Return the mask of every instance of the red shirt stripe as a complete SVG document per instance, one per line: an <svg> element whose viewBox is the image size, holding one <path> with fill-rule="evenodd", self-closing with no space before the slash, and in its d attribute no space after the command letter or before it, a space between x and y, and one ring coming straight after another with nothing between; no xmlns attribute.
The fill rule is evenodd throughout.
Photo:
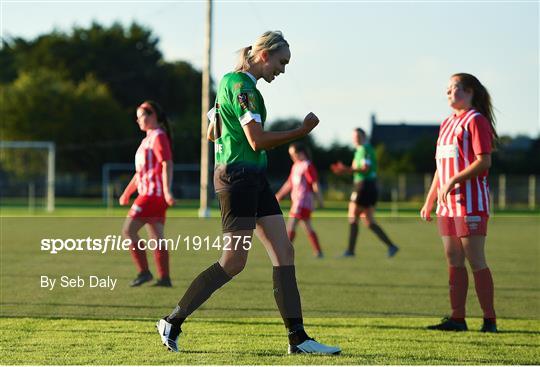
<svg viewBox="0 0 540 367"><path fill-rule="evenodd" d="M438 190L442 188L451 178L472 164L476 159L477 155L491 153L491 127L488 120L472 108L459 116L453 115L444 120L441 125L437 145L436 160L439 183ZM487 170L476 177L456 185L450 193L446 205L438 201L436 214L440 216L456 217L467 216L489 216L489 189L487 181Z"/></svg>
<svg viewBox="0 0 540 367"><path fill-rule="evenodd" d="M288 179L291 185L291 212L299 212L300 209L304 209L313 210L312 194L313 190L312 186L318 179L316 168L309 160L299 161L293 164L290 174Z"/></svg>
<svg viewBox="0 0 540 367"><path fill-rule="evenodd" d="M172 154L168 137L164 131L160 129L148 130L146 137L142 141L135 155L135 166L137 174L137 187L139 195L146 196L163 196L163 191L162 172L163 162L172 159Z"/></svg>

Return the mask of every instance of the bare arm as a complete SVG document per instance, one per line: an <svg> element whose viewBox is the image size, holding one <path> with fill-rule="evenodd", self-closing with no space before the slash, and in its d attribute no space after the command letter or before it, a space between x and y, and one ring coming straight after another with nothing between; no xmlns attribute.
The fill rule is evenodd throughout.
<svg viewBox="0 0 540 367"><path fill-rule="evenodd" d="M455 185L463 182L471 178L475 177L479 175L486 170L490 168L491 164L491 154L481 154L476 156L477 159L473 162L466 168L455 175L446 183L439 193L439 198L441 201L446 203L447 199L447 196L454 187Z"/></svg>
<svg viewBox="0 0 540 367"><path fill-rule="evenodd" d="M164 197L168 205L174 205L174 198L171 190L172 186L173 174L173 160L163 161L162 168L162 175L163 189Z"/></svg>
<svg viewBox="0 0 540 367"><path fill-rule="evenodd" d="M369 168L369 164L368 166L365 162L361 167L356 168L354 164L350 166L348 166L344 165L341 161L338 161L331 166L331 169L335 174L340 175L347 174L351 174L359 172L359 173L366 172Z"/></svg>
<svg viewBox="0 0 540 367"><path fill-rule="evenodd" d="M214 122L211 122L208 127L207 130L207 138L208 140L213 142L215 141L214 130Z"/></svg>
<svg viewBox="0 0 540 367"><path fill-rule="evenodd" d="M358 167L353 163L351 167L350 173L360 173L367 172L369 169L370 165L365 162L359 167Z"/></svg>
<svg viewBox="0 0 540 367"><path fill-rule="evenodd" d="M438 178L438 171L436 170L434 174L430 188L426 197L425 202L420 212L421 218L428 221L431 221L431 214L436 197L437 199Z"/></svg>
<svg viewBox="0 0 540 367"><path fill-rule="evenodd" d="M291 190L292 186L290 182L290 180L287 180L276 194L276 199L279 201L288 194Z"/></svg>
<svg viewBox="0 0 540 367"><path fill-rule="evenodd" d="M465 181L469 179L477 176L483 172L491 167L491 154L483 154L475 156L477 159L471 164L469 166L452 177L451 182L452 180L454 185Z"/></svg>
<svg viewBox="0 0 540 367"><path fill-rule="evenodd" d="M316 181L312 184L313 192L314 192L318 202L319 206L319 208L322 208L323 206L323 202L322 191L320 190L320 186L318 181Z"/></svg>
<svg viewBox="0 0 540 367"><path fill-rule="evenodd" d="M260 123L257 123L254 119L242 127L249 143L253 150L264 150L273 148L304 136L308 134L316 127L319 122L319 120L316 115L310 112L305 118L302 126L296 129L285 131L264 131Z"/></svg>
<svg viewBox="0 0 540 367"><path fill-rule="evenodd" d="M425 201L428 202L434 203L434 202L437 198L437 189L439 180L438 177L438 171L436 170L433 177L432 182Z"/></svg>
<svg viewBox="0 0 540 367"><path fill-rule="evenodd" d="M137 189L137 173L135 173L122 194L119 199L120 206L121 205L127 205L131 196Z"/></svg>

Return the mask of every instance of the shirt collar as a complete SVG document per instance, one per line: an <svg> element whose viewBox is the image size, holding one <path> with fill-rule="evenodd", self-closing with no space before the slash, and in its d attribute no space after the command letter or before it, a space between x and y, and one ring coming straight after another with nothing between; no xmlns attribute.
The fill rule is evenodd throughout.
<svg viewBox="0 0 540 367"><path fill-rule="evenodd" d="M149 130L146 132L147 134L146 136L148 137L154 134L160 133L158 132L162 129L158 127L158 128L153 129Z"/></svg>
<svg viewBox="0 0 540 367"><path fill-rule="evenodd" d="M455 113L453 113L453 117L456 118L460 118L464 116L471 111L475 109L472 107L467 110L466 110L460 114L458 115Z"/></svg>
<svg viewBox="0 0 540 367"><path fill-rule="evenodd" d="M256 86L257 82L257 79L250 73L246 71L243 71L243 73L247 75L254 83Z"/></svg>

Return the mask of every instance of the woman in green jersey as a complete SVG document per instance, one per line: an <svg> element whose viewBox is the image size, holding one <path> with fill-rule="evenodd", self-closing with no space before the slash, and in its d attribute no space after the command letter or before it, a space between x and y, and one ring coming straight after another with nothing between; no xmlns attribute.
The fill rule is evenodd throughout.
<svg viewBox="0 0 540 367"><path fill-rule="evenodd" d="M393 257L399 249L388 237L381 227L376 222L374 216L378 193L376 182L376 175L377 167L376 156L373 147L367 142L365 130L358 128L353 131L353 140L355 147L355 152L352 165L348 167L341 162L334 163L331 168L334 173L339 175L344 174L353 174L354 188L350 198L349 204L348 215L350 228L348 248L343 255L345 257L353 257L355 254L355 249L358 232L358 224L359 218L363 218L363 223L388 247L388 257Z"/></svg>
<svg viewBox="0 0 540 367"><path fill-rule="evenodd" d="M234 71L225 75L219 84L215 105L209 115L211 122L209 136L215 143L215 162L214 185L220 203L224 246L221 258L195 278L170 315L158 321L157 327L163 342L171 351L178 351L177 341L183 321L218 289L242 271L246 263L254 229L265 247L273 266L273 291L275 300L288 332L289 344L288 353L305 353L338 354L341 349L320 344L308 336L304 330L300 298L295 275L293 246L288 238L282 213L265 175L267 160L265 151L304 136L317 126L319 119L312 113L308 114L299 128L293 130L277 132L264 131L266 112L263 98L257 87L258 80L263 79L269 83L284 72L291 57L289 46L281 33L269 31L260 36L254 44L241 50L239 62Z"/></svg>

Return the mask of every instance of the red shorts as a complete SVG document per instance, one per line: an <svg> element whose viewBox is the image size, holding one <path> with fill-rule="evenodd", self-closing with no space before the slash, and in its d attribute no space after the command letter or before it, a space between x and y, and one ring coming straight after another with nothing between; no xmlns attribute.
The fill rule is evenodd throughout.
<svg viewBox="0 0 540 367"><path fill-rule="evenodd" d="M138 196L135 200L128 213L128 216L134 219L138 219L143 221L146 223L153 223L158 222L165 223L165 216L166 210L168 206L164 198L156 196Z"/></svg>
<svg viewBox="0 0 540 367"><path fill-rule="evenodd" d="M311 216L312 210L307 208L297 208L295 212L294 212L291 210L289 214L289 215L291 218L295 218L301 220L309 220Z"/></svg>
<svg viewBox="0 0 540 367"><path fill-rule="evenodd" d="M489 217L481 216L450 217L439 216L437 220L440 236L455 236L459 237L480 236L486 236L487 232L487 225Z"/></svg>

